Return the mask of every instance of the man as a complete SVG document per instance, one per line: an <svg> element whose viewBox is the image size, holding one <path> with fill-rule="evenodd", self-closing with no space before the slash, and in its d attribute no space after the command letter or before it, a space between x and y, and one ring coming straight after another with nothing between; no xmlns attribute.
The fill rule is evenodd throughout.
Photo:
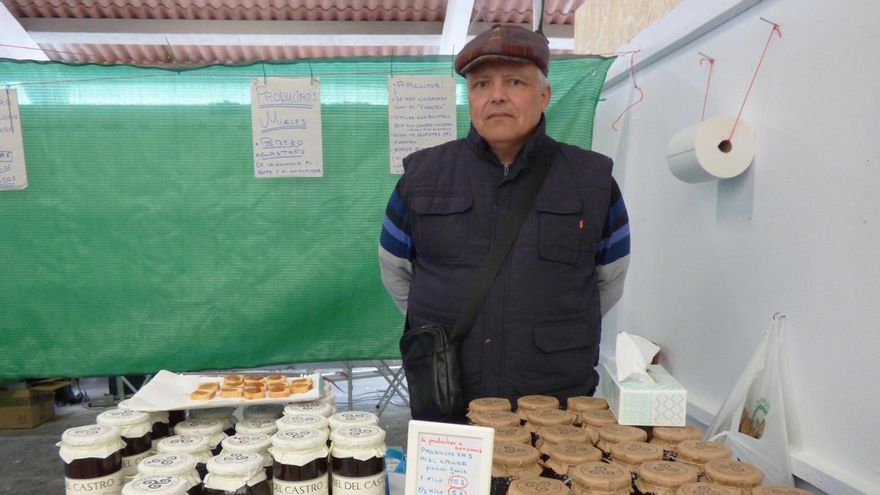
<svg viewBox="0 0 880 495"><path fill-rule="evenodd" d="M549 49L544 36L516 26L495 26L470 41L455 59L455 70L466 78L472 127L467 137L413 153L404 160L404 173L391 196L386 211L379 252L383 283L413 329L429 322L452 327L470 287L514 202L521 200L521 185L542 148L554 142L546 136L543 113L551 98L551 88L547 80ZM574 395L592 395L598 380L595 368L598 360L601 318L621 296L629 255L629 222L619 188L611 176L612 162L608 157L560 142L548 175L462 347L462 380L467 400L488 396L515 398L531 394L548 394L563 400Z"/></svg>

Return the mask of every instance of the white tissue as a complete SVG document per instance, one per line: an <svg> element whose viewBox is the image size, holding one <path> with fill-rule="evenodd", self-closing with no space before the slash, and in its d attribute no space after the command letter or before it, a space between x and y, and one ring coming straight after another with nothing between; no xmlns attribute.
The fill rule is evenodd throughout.
<svg viewBox="0 0 880 495"><path fill-rule="evenodd" d="M617 371L617 380L622 381L627 379L645 383L655 383L647 371L647 367L659 351L659 347L642 337L624 332L617 334L615 363Z"/></svg>

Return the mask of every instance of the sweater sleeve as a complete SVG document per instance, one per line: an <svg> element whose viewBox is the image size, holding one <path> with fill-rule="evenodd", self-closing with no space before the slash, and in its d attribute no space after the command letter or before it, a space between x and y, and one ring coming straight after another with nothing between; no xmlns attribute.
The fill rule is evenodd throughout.
<svg viewBox="0 0 880 495"><path fill-rule="evenodd" d="M600 297L601 311L603 316L615 305L622 296L625 278L629 264L630 246L630 228L626 209L621 192L617 183L612 178L612 191L608 213L603 230L603 235L597 254L597 283Z"/></svg>
<svg viewBox="0 0 880 495"><path fill-rule="evenodd" d="M385 288L401 312L405 315L412 273L413 249L412 245L410 215L400 193L401 185L399 181L391 196L387 205L380 237L379 250L379 262L382 281Z"/></svg>

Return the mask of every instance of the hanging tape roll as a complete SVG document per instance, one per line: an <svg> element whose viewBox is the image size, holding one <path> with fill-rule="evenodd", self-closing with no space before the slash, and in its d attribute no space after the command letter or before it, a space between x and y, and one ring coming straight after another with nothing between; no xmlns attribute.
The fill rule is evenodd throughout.
<svg viewBox="0 0 880 495"><path fill-rule="evenodd" d="M668 144L666 155L670 171L680 180L690 183L698 183L735 177L744 172L752 162L755 154L755 134L751 127L743 121L739 121L732 139L728 139L732 127L736 119L732 117L717 117L679 131Z"/></svg>

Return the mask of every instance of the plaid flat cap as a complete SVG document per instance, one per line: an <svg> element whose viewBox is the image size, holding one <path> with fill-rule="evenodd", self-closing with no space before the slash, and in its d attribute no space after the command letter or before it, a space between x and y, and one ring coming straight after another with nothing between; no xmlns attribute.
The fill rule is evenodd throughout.
<svg viewBox="0 0 880 495"><path fill-rule="evenodd" d="M550 53L548 41L543 34L531 31L522 27L513 25L495 25L490 29L483 32L468 42L455 58L455 70L458 74L462 75L481 63L491 60L510 60L533 63L547 76Z"/></svg>

